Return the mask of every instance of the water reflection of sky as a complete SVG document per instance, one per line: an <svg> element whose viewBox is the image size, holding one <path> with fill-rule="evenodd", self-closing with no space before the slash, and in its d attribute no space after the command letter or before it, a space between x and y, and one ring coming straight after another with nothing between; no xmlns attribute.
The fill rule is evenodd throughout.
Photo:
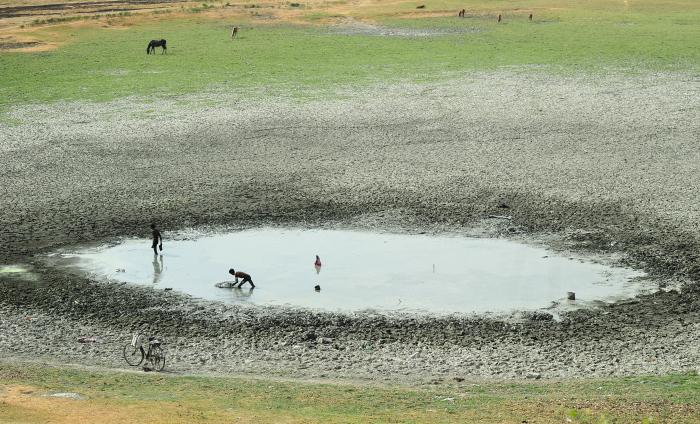
<svg viewBox="0 0 700 424"><path fill-rule="evenodd" d="M86 270L127 282L173 288L198 297L231 302L250 302L258 304L288 305L336 310L358 310L372 308L386 310L427 310L437 312L478 312L541 308L573 291L581 301L631 296L635 294L635 285L628 284L629 278L640 274L629 270L570 260L542 249L504 240L422 235L403 235L347 231L257 229L176 241L165 239L163 255L156 257L151 253L149 240L128 240L116 245L76 252L80 266ZM229 268L250 273L256 285L255 290L215 288L216 283L232 279L228 273ZM315 254L320 256L322 267L315 266ZM321 292L313 291L316 284L321 286Z"/></svg>

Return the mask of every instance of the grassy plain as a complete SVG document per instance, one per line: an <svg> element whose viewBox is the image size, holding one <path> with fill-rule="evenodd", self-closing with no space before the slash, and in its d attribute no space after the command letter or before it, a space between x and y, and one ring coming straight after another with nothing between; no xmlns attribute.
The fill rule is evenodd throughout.
<svg viewBox="0 0 700 424"><path fill-rule="evenodd" d="M421 81L445 78L464 72L513 68L513 72L590 73L700 72L700 3L696 0L481 0L408 2L402 1L315 2L293 7L286 2L217 4L213 7L191 4L166 13L143 12L120 16L47 22L0 29L0 37L17 37L42 43L47 49L0 50L0 112L17 105L61 101L102 101L131 96L171 96L211 89L252 93L272 92L301 97L342 87L401 81ZM324 422L419 422L614 423L699 422L700 379L695 375L533 383L457 383L426 388L410 388L118 373L53 368L0 365L0 423L70 422ZM168 55L146 56L146 43L153 38L168 39ZM78 401L41 396L47 392L77 391L90 399ZM233 23L241 26L241 37L233 41L228 36ZM458 19L455 12L466 7L468 18ZM501 25L495 22L499 12L505 17ZM529 13L534 13L534 22L526 20Z"/></svg>
<svg viewBox="0 0 700 424"><path fill-rule="evenodd" d="M424 81L470 71L512 67L519 70L555 72L611 72L698 71L700 62L700 3L690 0L569 1L535 0L483 2L484 1L428 1L426 9L416 10L414 2L315 3L300 9L277 3L232 9L220 5L195 13L127 16L50 25L40 25L22 30L34 40L59 43L55 49L37 52L17 50L0 53L0 106L63 100L107 100L129 95L168 95L194 92L213 87L220 89L282 92L300 95L320 89L403 80ZM146 56L145 49L148 39L167 38L169 47L167 55ZM353 31L356 22L370 23L381 28L403 28L403 36L374 34L365 27ZM242 26L240 39L230 41L229 34L233 22ZM468 18L460 19L454 15L459 7L467 8ZM503 23L497 25L495 17L500 12L505 16ZM531 11L536 16L531 24L526 17Z"/></svg>
<svg viewBox="0 0 700 424"><path fill-rule="evenodd" d="M700 417L700 379L695 375L681 375L567 382L456 382L424 388L406 388L340 384L304 383L225 377L151 375L59 368L0 364L0 423L111 423L115 422L190 423L201 422L224 423L274 422L281 423L367 423L377 422L428 423L502 422L507 423L696 423ZM89 399L73 400L46 396L58 392L76 392Z"/></svg>

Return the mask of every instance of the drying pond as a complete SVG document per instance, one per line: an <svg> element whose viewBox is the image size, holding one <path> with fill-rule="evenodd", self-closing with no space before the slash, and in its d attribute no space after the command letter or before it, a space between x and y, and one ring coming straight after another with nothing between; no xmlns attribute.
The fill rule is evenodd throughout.
<svg viewBox="0 0 700 424"><path fill-rule="evenodd" d="M87 272L106 278L163 289L170 288L202 298L228 302L246 302L261 305L284 305L331 310L417 310L442 313L461 312L504 312L519 309L535 309L548 307L555 301L565 303L566 292L576 292L577 302L611 300L634 296L641 286L633 281L641 272L562 257L544 249L501 239L486 239L449 236L405 235L350 231L255 229L229 233L170 239L166 233L163 254L155 257L150 247L150 240L128 239L107 245L64 252L54 255ZM243 289L217 288L216 283L233 280L227 271L232 268L251 274L257 288L251 290L247 284ZM320 255L321 267L315 266L316 255ZM320 284L320 292L313 288Z"/></svg>

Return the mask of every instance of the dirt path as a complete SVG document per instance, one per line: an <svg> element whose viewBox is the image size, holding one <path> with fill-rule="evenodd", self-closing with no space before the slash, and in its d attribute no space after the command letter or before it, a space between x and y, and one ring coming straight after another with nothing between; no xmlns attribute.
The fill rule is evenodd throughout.
<svg viewBox="0 0 700 424"><path fill-rule="evenodd" d="M53 15L68 11L72 13L99 13L119 11L136 10L145 5L156 4L162 4L181 3L185 0L115 0L111 1L77 2L34 4L11 6L0 7L0 19L25 16L46 15Z"/></svg>

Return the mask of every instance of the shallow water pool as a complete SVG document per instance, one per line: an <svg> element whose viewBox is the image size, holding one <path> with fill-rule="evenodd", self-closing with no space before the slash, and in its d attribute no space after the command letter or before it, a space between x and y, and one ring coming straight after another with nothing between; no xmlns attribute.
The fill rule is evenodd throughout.
<svg viewBox="0 0 700 424"><path fill-rule="evenodd" d="M561 257L547 250L506 240L446 236L391 234L350 231L274 229L270 228L201 236L193 239L169 240L166 233L162 255L155 256L150 248L151 240L129 239L117 243L59 254L83 270L107 278L164 289L170 288L202 298L230 302L242 302L263 305L286 305L319 309L351 311L373 309L435 312L439 313L502 312L543 308L565 299L567 292L575 292L577 301L610 300L634 296L640 285L631 280L644 274L636 271ZM247 284L243 289L217 288L216 283L233 280L228 273L229 267L249 273L257 287L252 291ZM320 255L321 267L314 266L316 255ZM313 288L320 284L320 292Z"/></svg>

